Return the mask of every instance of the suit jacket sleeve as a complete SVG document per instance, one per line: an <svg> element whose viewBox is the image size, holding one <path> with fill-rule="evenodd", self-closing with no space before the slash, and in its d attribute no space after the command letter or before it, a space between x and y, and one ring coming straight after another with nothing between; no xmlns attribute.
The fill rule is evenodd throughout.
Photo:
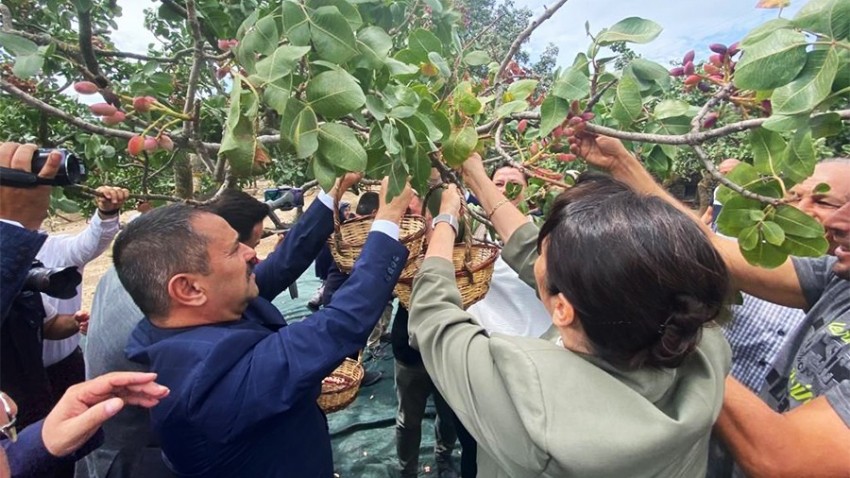
<svg viewBox="0 0 850 478"><path fill-rule="evenodd" d="M215 389L209 396L223 393L240 395L233 400L240 404L238 413L203 418L217 427L224 422L229 433L238 433L270 416L286 411L299 401L306 399L315 400L322 380L348 356L355 353L364 346L369 334L383 312L406 261L408 251L402 244L380 232L371 232L366 245L349 278L337 292L329 306L301 321L282 328L277 332L263 339L221 379L215 377Z"/></svg>
<svg viewBox="0 0 850 478"><path fill-rule="evenodd" d="M310 265L316 258L333 230L333 218L331 210L317 199L286 235L281 245L264 260L258 264L255 270L256 278L260 296L271 301L298 278Z"/></svg>
<svg viewBox="0 0 850 478"><path fill-rule="evenodd" d="M518 275L520 279L535 290L537 289L533 268L536 260L539 255L536 248L536 243L539 231L534 224L530 222L522 226L514 232L502 251L502 257L505 261Z"/></svg>
<svg viewBox="0 0 850 478"><path fill-rule="evenodd" d="M19 433L18 441L14 443L7 439L2 439L2 446L7 456L12 477L19 478L38 477L48 474L64 463L72 463L80 459L101 445L103 441L103 434L99 431L82 447L70 455L61 458L51 455L45 447L42 438L43 419L28 426Z"/></svg>
<svg viewBox="0 0 850 478"><path fill-rule="evenodd" d="M485 331L475 320L472 315L463 310L461 297L456 285L453 263L441 258L429 258L424 261L414 282L409 317L409 330L412 346L420 351L424 364L436 387L466 428L482 448L493 454L493 446L497 446L508 436L514 436L523 426L494 362L490 349L490 340Z"/></svg>
<svg viewBox="0 0 850 478"><path fill-rule="evenodd" d="M33 260L44 242L48 236L0 221L0 247L3 251L0 255L0 293L0 315L4 321L12 304L22 287Z"/></svg>

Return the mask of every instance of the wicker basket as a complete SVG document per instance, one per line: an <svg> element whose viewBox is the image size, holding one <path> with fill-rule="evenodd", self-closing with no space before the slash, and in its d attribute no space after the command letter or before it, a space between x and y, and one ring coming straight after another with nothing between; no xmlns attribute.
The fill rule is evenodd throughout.
<svg viewBox="0 0 850 478"><path fill-rule="evenodd" d="M317 402L321 409L327 414L342 410L352 403L355 400L365 373L359 356L357 360L348 358L328 376L323 379L322 384L322 390Z"/></svg>
<svg viewBox="0 0 850 478"><path fill-rule="evenodd" d="M455 246L453 252L453 260L456 282L462 298L462 308L466 309L483 298L488 291L493 272L495 262L499 255L500 249L494 245L474 243L469 248L469 253L467 257L467 245L460 244ZM401 277L394 290L398 297L400 302L405 308L409 308L413 281L413 277L421 265L424 256L419 256L416 261L413 274L408 277Z"/></svg>
<svg viewBox="0 0 850 478"><path fill-rule="evenodd" d="M375 216L366 216L350 220L339 225L338 217L335 223L335 232L328 240L333 257L341 272L350 273L364 246ZM409 251L407 266L414 262L415 258L421 253L426 233L425 218L418 215L405 215L400 224L400 235L399 240Z"/></svg>

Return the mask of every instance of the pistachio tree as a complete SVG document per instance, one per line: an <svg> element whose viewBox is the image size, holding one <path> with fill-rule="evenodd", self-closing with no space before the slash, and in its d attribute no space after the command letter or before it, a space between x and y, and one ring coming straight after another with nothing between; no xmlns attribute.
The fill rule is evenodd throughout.
<svg viewBox="0 0 850 478"><path fill-rule="evenodd" d="M146 23L158 36L172 40L142 56L118 51L99 33L114 28L115 4L76 0L58 24L43 21L44 12L23 8L33 2L5 2L0 44L8 61L0 79L0 88L14 101L79 132L65 135L72 144L81 140L95 157L101 149L120 158L129 153L145 176L172 167L174 193L183 199L192 196L190 157L208 184L229 184L264 174L269 165L283 160L327 188L345 171L363 171L369 179L390 175L390 194L396 194L408 178L423 193L434 166L447 181L459 181L454 171L474 150L528 171L543 202L571 182L563 170L574 168L565 133L572 122L585 121L589 132L622 138L650 169L662 175L684 157L696 155L705 170L725 186L719 195L725 206L718 222L722 232L738 237L742 252L754 263L773 267L792 255L821 255L827 248L820 225L786 204L788 189L811 174L826 140L843 135L850 81L850 3L845 0L811 0L792 18L778 18L757 27L735 45L712 44L708 60L688 54L673 68L630 54L627 45L652 42L663 29L650 19L631 17L599 30L586 25L589 45L568 64L548 75L516 57L536 28L563 8L568 0L557 1L515 32L505 51L493 51L493 22L470 34L469 10L449 0L305 0L259 1L165 0L149 11ZM731 135L746 135L751 155L727 177L720 176L708 151ZM79 94L99 93L105 100L84 110L55 94L72 85ZM99 159L98 168L106 171L118 165ZM670 95L677 88L689 95Z"/></svg>

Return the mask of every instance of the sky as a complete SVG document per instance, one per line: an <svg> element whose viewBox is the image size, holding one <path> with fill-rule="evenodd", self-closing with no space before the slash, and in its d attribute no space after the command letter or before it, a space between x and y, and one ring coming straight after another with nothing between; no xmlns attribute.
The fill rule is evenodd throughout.
<svg viewBox="0 0 850 478"><path fill-rule="evenodd" d="M647 58L666 65L681 58L684 53L692 49L697 50L697 59L709 56L708 45L716 42L728 44L740 39L752 28L777 16L778 9L756 9L754 0L568 0L557 13L534 32L526 48L535 59L550 41L559 47L558 65L570 65L576 53L586 50L590 42L585 33L584 23L589 20L591 30L594 34L624 18L636 16L652 20L660 24L663 30L657 39L649 44L633 46L634 50ZM148 43L155 42L154 36L143 27L143 10L160 3L147 0L118 0L124 15L116 20L119 27L112 38L122 50L144 53ZM544 10L546 2L542 0L514 0L516 5L528 7L537 18ZM790 19L806 1L792 0L790 7L784 10L783 16Z"/></svg>

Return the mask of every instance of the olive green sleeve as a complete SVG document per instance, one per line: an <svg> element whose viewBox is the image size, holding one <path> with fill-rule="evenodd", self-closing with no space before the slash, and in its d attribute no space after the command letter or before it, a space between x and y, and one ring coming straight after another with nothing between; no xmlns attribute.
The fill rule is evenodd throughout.
<svg viewBox="0 0 850 478"><path fill-rule="evenodd" d="M538 257L537 246L538 229L533 223L529 222L518 229L514 232L502 251L502 257L505 261L513 270L517 272L521 280L531 287L536 290L536 283L533 270L535 261Z"/></svg>

